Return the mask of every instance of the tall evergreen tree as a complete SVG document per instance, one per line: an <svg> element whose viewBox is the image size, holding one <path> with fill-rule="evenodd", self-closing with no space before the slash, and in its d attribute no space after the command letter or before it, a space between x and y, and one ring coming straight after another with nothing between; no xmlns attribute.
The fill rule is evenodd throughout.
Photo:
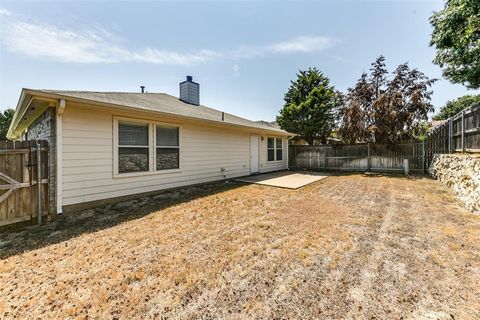
<svg viewBox="0 0 480 320"><path fill-rule="evenodd" d="M277 121L281 128L287 131L297 134L311 145L319 142L324 143L334 127L337 108L341 105L341 95L330 83L329 79L321 72L315 68L310 68L306 70L298 72L296 81L291 81L291 85L284 97L285 104L277 117Z"/></svg>

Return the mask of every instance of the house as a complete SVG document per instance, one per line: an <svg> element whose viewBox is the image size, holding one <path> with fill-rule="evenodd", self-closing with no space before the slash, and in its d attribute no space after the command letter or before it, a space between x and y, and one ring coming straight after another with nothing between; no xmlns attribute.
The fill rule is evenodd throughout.
<svg viewBox="0 0 480 320"><path fill-rule="evenodd" d="M23 89L8 134L10 140L49 140L49 183L50 211L60 213L82 207L94 206L100 203L172 188L280 170L288 169L288 138L292 135L276 127L255 122L204 106L199 104L199 85L189 77L180 84L180 98L162 93L147 93L142 89L141 93L44 90Z"/></svg>
<svg viewBox="0 0 480 320"><path fill-rule="evenodd" d="M307 142L299 136L296 136L291 139L289 139L289 145L294 145L301 146L308 145L308 142Z"/></svg>
<svg viewBox="0 0 480 320"><path fill-rule="evenodd" d="M433 120L429 123L431 123L431 127L427 130L429 131L434 128L443 124L447 122L449 120Z"/></svg>

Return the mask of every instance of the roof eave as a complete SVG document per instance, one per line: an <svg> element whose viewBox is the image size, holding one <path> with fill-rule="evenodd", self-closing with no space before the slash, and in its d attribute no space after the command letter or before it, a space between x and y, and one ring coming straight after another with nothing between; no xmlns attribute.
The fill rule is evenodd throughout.
<svg viewBox="0 0 480 320"><path fill-rule="evenodd" d="M243 125L226 122L207 119L203 119L195 117L190 117L177 114L164 112L148 109L144 109L133 107L126 106L121 104L118 104L103 102L96 100L74 97L68 95L64 95L57 93L52 93L39 90L29 89L23 89L22 92L24 91L29 94L36 97L42 97L53 100L63 100L81 103L85 103L107 107L112 107L135 111L139 111L139 110L172 117L176 117L184 119L199 121L210 123L218 125L232 126L240 128L248 128L265 132L272 134L288 136L293 134L282 130L278 130L266 128L259 128L259 127Z"/></svg>
<svg viewBox="0 0 480 320"><path fill-rule="evenodd" d="M7 139L14 140L19 140L22 134L35 119L36 119L50 106L55 106L59 102L55 99L47 98L40 94L36 95L37 91L29 89L23 88L11 123L7 132ZM29 110L31 105L35 103L33 102L38 103L33 110ZM23 124L21 122L23 118Z"/></svg>
<svg viewBox="0 0 480 320"><path fill-rule="evenodd" d="M6 135L7 139L13 140L17 140L21 134L21 132L17 134L16 129L20 120L23 116L27 107L28 107L28 104L25 104L26 99L28 94L27 93L28 89L22 88L22 92L21 93L16 107L15 112ZM29 97L29 102L31 98L32 97Z"/></svg>

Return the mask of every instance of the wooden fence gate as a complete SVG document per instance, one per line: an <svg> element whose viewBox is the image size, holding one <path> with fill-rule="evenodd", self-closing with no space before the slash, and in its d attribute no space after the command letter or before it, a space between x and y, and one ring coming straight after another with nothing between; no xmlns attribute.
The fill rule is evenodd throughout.
<svg viewBox="0 0 480 320"><path fill-rule="evenodd" d="M48 213L48 150L46 141L22 141L18 142L12 141L0 141L0 229L6 226L17 223L31 220L35 222L41 223L42 217Z"/></svg>

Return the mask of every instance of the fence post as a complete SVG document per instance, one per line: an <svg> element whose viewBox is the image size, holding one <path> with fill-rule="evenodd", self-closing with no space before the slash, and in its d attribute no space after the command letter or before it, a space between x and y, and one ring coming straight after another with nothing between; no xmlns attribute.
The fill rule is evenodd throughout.
<svg viewBox="0 0 480 320"><path fill-rule="evenodd" d="M324 148L324 153L323 151L324 159L324 171L326 171L328 166L327 163L328 160L326 159L328 159L327 154L327 148Z"/></svg>
<svg viewBox="0 0 480 320"><path fill-rule="evenodd" d="M42 185L41 172L41 148L40 144L37 140L36 143L36 155L37 175L36 179L37 181L37 213L38 225L42 225L42 221L41 190Z"/></svg>
<svg viewBox="0 0 480 320"><path fill-rule="evenodd" d="M462 153L463 153L465 149L465 145L464 141L465 137L464 138L465 132L465 122L464 120L465 110L462 110L461 117L461 145Z"/></svg>
<svg viewBox="0 0 480 320"><path fill-rule="evenodd" d="M403 161L403 163L404 175L408 176L409 174L409 160L408 158L404 158Z"/></svg>
<svg viewBox="0 0 480 320"><path fill-rule="evenodd" d="M30 177L29 173L28 162L29 157L28 153L24 153L26 154L23 154L23 161L22 165L23 169L23 180L22 182L26 183L30 181Z"/></svg>
<svg viewBox="0 0 480 320"><path fill-rule="evenodd" d="M370 151L370 147L368 142L367 145L367 171L371 171L371 164Z"/></svg>
<svg viewBox="0 0 480 320"><path fill-rule="evenodd" d="M425 173L426 164L425 160L426 162L425 155L425 141L422 141L422 171L424 175Z"/></svg>
<svg viewBox="0 0 480 320"><path fill-rule="evenodd" d="M450 153L451 152L453 148L452 149L453 135L453 120L451 116L448 120L449 129L448 130L448 153Z"/></svg>

